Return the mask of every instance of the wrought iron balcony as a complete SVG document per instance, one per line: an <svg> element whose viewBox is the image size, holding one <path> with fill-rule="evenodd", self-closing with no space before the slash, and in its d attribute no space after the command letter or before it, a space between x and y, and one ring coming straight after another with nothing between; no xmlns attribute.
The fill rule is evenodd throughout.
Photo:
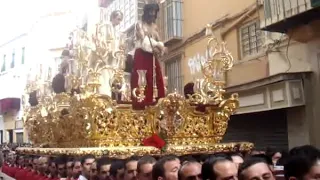
<svg viewBox="0 0 320 180"><path fill-rule="evenodd" d="M320 0L264 0L264 20L261 21L261 29L266 31L286 33L288 30L301 25L306 24L317 19L320 19Z"/></svg>
<svg viewBox="0 0 320 180"><path fill-rule="evenodd" d="M162 5L161 9L159 22L161 31L162 31L161 38L165 41L166 45L172 44L181 41L183 36L183 11L182 13L183 7L183 1L181 0L166 0Z"/></svg>

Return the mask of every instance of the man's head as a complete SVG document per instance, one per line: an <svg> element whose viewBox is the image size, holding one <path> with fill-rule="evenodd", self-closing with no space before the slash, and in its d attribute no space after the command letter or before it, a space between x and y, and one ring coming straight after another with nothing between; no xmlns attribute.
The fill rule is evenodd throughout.
<svg viewBox="0 0 320 180"><path fill-rule="evenodd" d="M124 180L136 180L137 178L137 165L139 158L140 157L133 156L129 158L128 158L125 163L124 170Z"/></svg>
<svg viewBox="0 0 320 180"><path fill-rule="evenodd" d="M8 154L7 158L9 163L14 164L16 159L16 153L14 151L10 151Z"/></svg>
<svg viewBox="0 0 320 180"><path fill-rule="evenodd" d="M32 164L33 170L37 172L38 170L39 158L40 157L37 156L33 157L32 162Z"/></svg>
<svg viewBox="0 0 320 180"><path fill-rule="evenodd" d="M17 155L16 162L17 165L21 167L25 166L24 165L24 156L20 155Z"/></svg>
<svg viewBox="0 0 320 180"><path fill-rule="evenodd" d="M190 160L191 161L185 161L182 165L180 169L178 174L179 180L202 180L201 170L202 166L199 162Z"/></svg>
<svg viewBox="0 0 320 180"><path fill-rule="evenodd" d="M284 171L286 180L299 180L316 179L320 178L320 153L318 149L312 146L302 146L293 149L290 151L290 155L287 161L284 166Z"/></svg>
<svg viewBox="0 0 320 180"><path fill-rule="evenodd" d="M157 19L157 15L159 11L159 5L155 3L153 4L147 4L145 5L143 10L142 21L149 24L155 23L156 19Z"/></svg>
<svg viewBox="0 0 320 180"><path fill-rule="evenodd" d="M120 160L116 160L111 163L110 172L110 176L111 180L123 180L124 178L124 163L125 165L124 161Z"/></svg>
<svg viewBox="0 0 320 180"><path fill-rule="evenodd" d="M239 180L254 180L258 179L267 180L275 180L275 178L269 166L269 165L264 158L258 157L251 157L247 159L246 159L243 164L240 165L238 173Z"/></svg>
<svg viewBox="0 0 320 180"><path fill-rule="evenodd" d="M123 19L123 13L121 11L117 10L116 10L112 12L110 16L110 20L113 26L116 26L120 24L120 23Z"/></svg>
<svg viewBox="0 0 320 180"><path fill-rule="evenodd" d="M47 157L40 157L38 163L38 170L40 173L41 174L46 175L48 172L49 162L49 158Z"/></svg>
<svg viewBox="0 0 320 180"><path fill-rule="evenodd" d="M67 177L73 177L73 171L74 163L74 159L71 157L67 159L66 166Z"/></svg>
<svg viewBox="0 0 320 180"><path fill-rule="evenodd" d="M100 179L109 180L110 178L110 174L111 160L109 158L104 157L100 158L97 162L97 167L98 175Z"/></svg>
<svg viewBox="0 0 320 180"><path fill-rule="evenodd" d="M66 176L66 160L64 156L60 156L62 157L58 157L56 160L56 164L57 168L58 177L65 178Z"/></svg>
<svg viewBox="0 0 320 180"><path fill-rule="evenodd" d="M220 180L229 179L227 180L237 179L237 168L235 164L234 162L233 164L231 157L224 155L215 155L210 157L203 163L202 167L202 171L201 171L203 179L208 180Z"/></svg>
<svg viewBox="0 0 320 180"><path fill-rule="evenodd" d="M56 177L57 173L57 167L55 161L56 160L52 157L50 158L49 159L49 170L50 174L52 177Z"/></svg>
<svg viewBox="0 0 320 180"><path fill-rule="evenodd" d="M170 155L162 157L159 161L155 162L157 163L153 166L152 175L152 179L155 180L178 180L178 172L180 168L181 167L179 158L177 156L171 155Z"/></svg>
<svg viewBox="0 0 320 180"><path fill-rule="evenodd" d="M152 180L152 172L153 166L156 162L156 159L151 156L145 156L140 159L139 160L137 166L138 179L141 180Z"/></svg>
<svg viewBox="0 0 320 180"><path fill-rule="evenodd" d="M75 159L73 165L74 163L72 171L72 175L74 179L78 179L78 178L80 175L82 171L81 160L79 159Z"/></svg>
<svg viewBox="0 0 320 180"><path fill-rule="evenodd" d="M187 83L184 87L184 94L186 99L189 99L189 94L190 96L194 94L194 83L192 82Z"/></svg>
<svg viewBox="0 0 320 180"><path fill-rule="evenodd" d="M238 168L240 167L238 166L244 162L243 157L242 155L238 153L235 153L230 155L232 160L236 165L237 169Z"/></svg>
<svg viewBox="0 0 320 180"><path fill-rule="evenodd" d="M97 163L95 162L93 163L92 164L90 170L90 179L97 179L97 174L98 176L97 171Z"/></svg>
<svg viewBox="0 0 320 180"><path fill-rule="evenodd" d="M278 161L282 156L281 152L276 150L275 148L268 147L266 151L266 155L272 159L273 165L276 165Z"/></svg>
<svg viewBox="0 0 320 180"><path fill-rule="evenodd" d="M83 157L81 161L82 171L82 175L86 177L87 178L89 178L90 174L90 169L92 165L95 161L95 156L91 155L87 155L83 156Z"/></svg>

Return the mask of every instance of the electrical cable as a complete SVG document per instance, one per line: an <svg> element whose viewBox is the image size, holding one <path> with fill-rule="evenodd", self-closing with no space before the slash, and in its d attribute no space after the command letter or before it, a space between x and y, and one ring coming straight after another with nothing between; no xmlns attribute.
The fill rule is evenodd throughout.
<svg viewBox="0 0 320 180"><path fill-rule="evenodd" d="M289 53L289 49L290 43L293 35L293 31L289 36L288 43L286 49L286 58L288 62L289 66L287 70L284 72L287 72L291 69L292 65L288 55Z"/></svg>

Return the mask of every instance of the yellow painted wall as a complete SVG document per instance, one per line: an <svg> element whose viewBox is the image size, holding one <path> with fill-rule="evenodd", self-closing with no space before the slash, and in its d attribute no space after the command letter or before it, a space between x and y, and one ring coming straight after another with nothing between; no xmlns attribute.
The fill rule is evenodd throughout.
<svg viewBox="0 0 320 180"><path fill-rule="evenodd" d="M230 31L226 35L223 40L227 42L227 48L232 54L235 64L232 70L227 73L227 80L228 86L233 86L253 81L267 77L269 74L268 65L268 61L265 55L258 54L257 57L243 58L241 56L241 52L239 32L238 33L240 27L257 19L259 19L259 12L253 12L250 16L246 16L238 25L234 26L232 25L241 18L241 16L229 21L225 22L222 26L215 29L214 33L221 42L221 33L230 27L232 27ZM208 23L213 23L228 15L230 18L242 12L247 8L252 7L257 2L254 0L245 0L239 1L235 0L214 2L211 0L201 0L197 1L184 1L184 21L183 25L184 33L184 40L203 29ZM202 37L190 43L186 44L183 48L183 52L182 66L184 78L184 84L194 80L196 78L201 76L200 72L191 75L191 70L189 66L193 59L199 59L199 56L205 56L206 51L207 37Z"/></svg>

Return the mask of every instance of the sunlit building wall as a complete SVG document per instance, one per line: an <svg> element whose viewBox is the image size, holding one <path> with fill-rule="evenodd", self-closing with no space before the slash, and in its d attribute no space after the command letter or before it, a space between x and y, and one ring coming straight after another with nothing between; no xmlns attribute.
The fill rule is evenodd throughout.
<svg viewBox="0 0 320 180"><path fill-rule="evenodd" d="M11 40L0 45L0 82L1 86L0 91L0 142L13 143L20 143L27 142L27 137L24 131L23 123L22 118L22 111L21 98L23 93L26 80L26 67L30 60L26 56L28 40L28 34L26 33L16 37Z"/></svg>

